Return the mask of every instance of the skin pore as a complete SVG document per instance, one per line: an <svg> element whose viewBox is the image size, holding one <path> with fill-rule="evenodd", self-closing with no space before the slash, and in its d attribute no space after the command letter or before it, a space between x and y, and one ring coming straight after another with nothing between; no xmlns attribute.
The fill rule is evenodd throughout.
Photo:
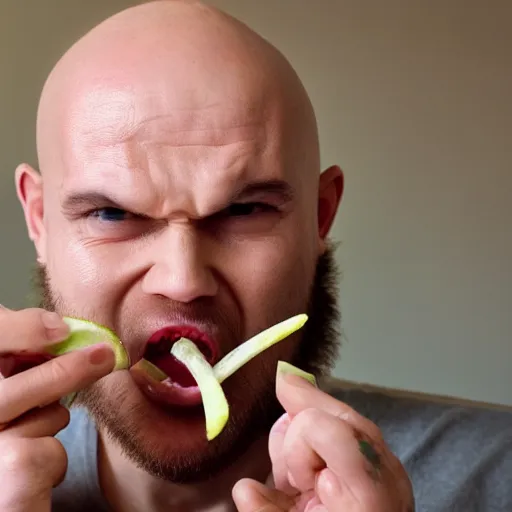
<svg viewBox="0 0 512 512"><path fill-rule="evenodd" d="M17 185L30 236L36 247L45 307L67 315L85 317L115 329L136 362L149 335L166 325L183 322L199 326L215 339L222 356L259 331L297 313L308 312L311 318L304 330L262 354L226 381L225 390L232 410L226 431L210 443L205 440L202 409L166 409L146 398L128 372L115 372L81 394L78 403L87 407L100 428L99 470L102 488L114 510L222 510L236 480L247 475L264 481L270 471L265 435L280 413L274 390L276 361L282 358L318 375L328 369L336 353L335 269L327 236L344 189L341 171L335 166L320 174L319 144L314 112L302 84L284 56L244 25L228 16L196 2L159 1L128 9L99 25L73 46L54 68L44 88L39 107L37 134L40 173L25 164L17 168Z"/></svg>

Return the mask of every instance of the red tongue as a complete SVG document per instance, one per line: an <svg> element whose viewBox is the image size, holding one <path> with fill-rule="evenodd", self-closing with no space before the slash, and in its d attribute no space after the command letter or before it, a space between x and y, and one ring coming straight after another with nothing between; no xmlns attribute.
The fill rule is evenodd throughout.
<svg viewBox="0 0 512 512"><path fill-rule="evenodd" d="M197 386L197 383L187 368L171 354L153 357L150 361L154 364L170 377L171 381L176 383L183 387L192 387Z"/></svg>

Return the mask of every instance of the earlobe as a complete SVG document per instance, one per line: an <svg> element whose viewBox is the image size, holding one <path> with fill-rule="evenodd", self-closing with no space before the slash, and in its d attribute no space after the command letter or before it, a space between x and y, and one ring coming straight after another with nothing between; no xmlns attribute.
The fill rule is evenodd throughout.
<svg viewBox="0 0 512 512"><path fill-rule="evenodd" d="M337 166L332 166L322 173L320 177L318 209L318 230L321 241L323 243L329 232L334 221L339 205L341 201L344 189L344 176L342 170Z"/></svg>
<svg viewBox="0 0 512 512"><path fill-rule="evenodd" d="M44 244L45 237L43 199L43 183L41 175L35 170L27 164L21 164L16 170L15 174L16 188L18 198L22 206L27 227L29 238L34 242L39 262L44 262L45 258Z"/></svg>

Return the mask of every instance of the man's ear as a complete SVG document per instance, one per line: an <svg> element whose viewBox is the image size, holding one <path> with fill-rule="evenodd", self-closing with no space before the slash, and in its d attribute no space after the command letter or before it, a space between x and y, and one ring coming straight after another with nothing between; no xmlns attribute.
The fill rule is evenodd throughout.
<svg viewBox="0 0 512 512"><path fill-rule="evenodd" d="M334 221L339 205L341 201L344 189L344 176L342 170L337 166L331 166L321 174L319 186L318 213L318 231L322 246L324 246L324 243Z"/></svg>
<svg viewBox="0 0 512 512"><path fill-rule="evenodd" d="M37 258L40 263L45 263L46 256L45 245L45 237L43 199L43 180L41 175L28 164L22 164L16 168L15 178L17 194L23 209L29 237L34 243L37 254Z"/></svg>

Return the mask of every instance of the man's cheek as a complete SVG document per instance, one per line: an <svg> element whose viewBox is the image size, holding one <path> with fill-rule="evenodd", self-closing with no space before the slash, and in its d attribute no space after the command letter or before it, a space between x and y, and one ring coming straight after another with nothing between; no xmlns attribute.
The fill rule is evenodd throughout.
<svg viewBox="0 0 512 512"><path fill-rule="evenodd" d="M101 255L95 250L76 244L70 243L53 252L53 256L48 265L48 272L51 278L53 288L60 295L67 306L75 308L84 309L92 306L91 302L99 306L104 306L112 292L114 284L119 278L119 266L112 264L116 254L107 254Z"/></svg>

